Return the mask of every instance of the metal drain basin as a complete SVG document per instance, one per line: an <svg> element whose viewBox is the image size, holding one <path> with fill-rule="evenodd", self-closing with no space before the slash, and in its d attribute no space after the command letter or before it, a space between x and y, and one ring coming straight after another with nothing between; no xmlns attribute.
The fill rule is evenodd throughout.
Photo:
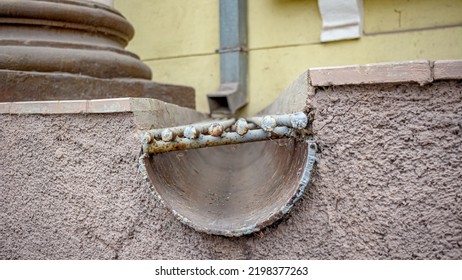
<svg viewBox="0 0 462 280"><path fill-rule="evenodd" d="M259 126L243 135L237 135L231 128L229 132L224 131L221 136L197 135L189 141L185 135L185 127L165 129L163 131L175 131L175 138L159 131L151 131L145 138L144 153L140 160L140 169L143 175L149 179L153 191L180 221L199 231L211 234L230 236L239 236L256 232L278 220L291 209L303 193L308 183L315 160L316 144L294 136L296 131L292 128L280 127L289 132L284 134L278 133L279 128L275 127L273 132L266 132ZM253 141L255 135L267 135L268 139L259 138L256 142L245 142L246 138L252 136ZM182 149L186 146L201 148ZM236 140L241 144L228 144ZM157 140L162 135L164 140ZM202 145L206 143L213 146Z"/></svg>
<svg viewBox="0 0 462 280"><path fill-rule="evenodd" d="M183 222L197 230L208 233L229 236L239 236L257 231L281 218L284 214L288 212L304 187L301 183L303 174L307 164L308 152L308 144L291 139L281 139L268 141L171 152L157 155L146 159L146 169L153 188L168 208Z"/></svg>

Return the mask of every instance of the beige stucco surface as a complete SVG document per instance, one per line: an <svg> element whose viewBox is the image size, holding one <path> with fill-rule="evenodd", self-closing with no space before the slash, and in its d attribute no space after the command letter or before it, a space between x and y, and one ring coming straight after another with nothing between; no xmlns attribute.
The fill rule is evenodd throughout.
<svg viewBox="0 0 462 280"><path fill-rule="evenodd" d="M198 233L181 223L151 194L148 183L138 174L137 167L140 145L134 134L137 129L133 113L46 115L0 115L0 194L0 259L309 259L462 259L462 209L461 169L462 149L462 85L460 81L438 81L424 86L418 84L337 86L320 88L311 91L307 105L314 110L313 135L320 148L318 165L309 188L291 213L278 223L250 236L229 238ZM298 81L302 84L306 81L301 76Z"/></svg>

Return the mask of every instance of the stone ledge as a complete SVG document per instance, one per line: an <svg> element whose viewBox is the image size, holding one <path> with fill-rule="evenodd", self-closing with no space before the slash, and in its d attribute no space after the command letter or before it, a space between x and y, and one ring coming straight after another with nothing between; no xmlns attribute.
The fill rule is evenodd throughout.
<svg viewBox="0 0 462 280"><path fill-rule="evenodd" d="M66 73L47 73L4 70L0 69L0 102L37 101L78 100L83 100L132 97L135 98L151 98L194 109L195 107L195 92L193 88L185 86L162 84L148 80L136 79L103 79L81 75L77 75Z"/></svg>
<svg viewBox="0 0 462 280"><path fill-rule="evenodd" d="M312 86L352 85L363 84L398 83L405 83L414 82L422 85L430 83L435 80L448 79L462 79L462 60L444 60L432 62L427 60L415 61L369 64L332 67L309 68L310 82Z"/></svg>
<svg viewBox="0 0 462 280"><path fill-rule="evenodd" d="M409 62L385 63L357 65L333 67L313 68L309 70L311 79L311 86L317 86L345 85L362 84L391 83L414 82L421 84L425 84L429 83L433 80L429 61L411 61Z"/></svg>
<svg viewBox="0 0 462 280"><path fill-rule="evenodd" d="M129 98L98 99L90 100L71 100L49 101L6 102L0 104L0 115L44 115L89 114L131 113L135 126L135 137L139 137L139 132L149 129L166 127L198 122L210 118L207 114L201 113L191 109L154 99L146 98Z"/></svg>
<svg viewBox="0 0 462 280"><path fill-rule="evenodd" d="M97 113L112 113L131 112L154 111L168 104L169 106L176 107L186 110L194 111L194 110L157 100L148 98L133 98L130 97L126 98L99 99L87 100L69 100L47 101L8 102L0 103L0 114L74 114Z"/></svg>
<svg viewBox="0 0 462 280"><path fill-rule="evenodd" d="M438 61L435 61L434 66L434 79L436 80L449 79L462 79L462 60L442 60Z"/></svg>
<svg viewBox="0 0 462 280"><path fill-rule="evenodd" d="M306 99L306 90L318 86L346 85L365 84L398 83L416 82L422 85L436 80L453 79L462 79L462 60L442 60L433 62L424 60L425 61L416 61L357 65L333 67L312 68L300 76L296 86L289 87L287 91L296 92L299 96L296 102L301 102ZM62 100L40 101L10 102L0 103L0 114L65 114L88 113L108 113L154 111L164 106L165 102L156 99L132 97L122 98L79 100ZM294 104L287 104L281 108L271 108L279 113L287 113L279 111L293 111ZM288 103L294 103L291 96ZM168 105L175 106L173 103Z"/></svg>

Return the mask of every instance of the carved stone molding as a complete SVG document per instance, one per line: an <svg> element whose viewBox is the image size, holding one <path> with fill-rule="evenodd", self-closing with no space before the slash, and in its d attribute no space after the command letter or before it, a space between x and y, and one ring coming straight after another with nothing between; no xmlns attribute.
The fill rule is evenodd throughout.
<svg viewBox="0 0 462 280"><path fill-rule="evenodd" d="M172 87L174 98L168 97L168 85L161 85L151 82L152 73L149 67L141 61L137 55L124 49L134 35L134 28L118 11L111 7L111 1L61 0L1 0L0 5L0 66L1 76L5 79L0 87L0 101L14 101L68 99L85 99L119 97L145 97L156 98L186 106L185 102L179 100L180 96L185 96L189 107L194 107L194 89L178 86Z"/></svg>
<svg viewBox="0 0 462 280"><path fill-rule="evenodd" d="M0 52L3 57L0 61L0 69L46 72L63 72L102 78L134 78L151 79L151 72L148 66L142 63L135 54L129 52L123 49L134 35L134 30L130 23L117 11L107 6L87 1L57 1L51 0L29 1L15 1L8 0L0 2L0 23L2 27L0 33Z"/></svg>

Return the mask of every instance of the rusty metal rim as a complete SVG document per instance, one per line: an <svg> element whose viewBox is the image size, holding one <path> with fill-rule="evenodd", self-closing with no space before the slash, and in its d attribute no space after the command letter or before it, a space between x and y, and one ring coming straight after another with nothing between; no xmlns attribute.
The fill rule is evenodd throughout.
<svg viewBox="0 0 462 280"><path fill-rule="evenodd" d="M155 141L145 149L148 154L156 154L179 150L195 149L198 148L236 144L251 142L263 141L273 139L278 139L288 137L295 135L295 130L285 127L275 127L274 131L270 132L267 132L262 129L256 129L248 131L245 135L240 135L236 132L225 132L219 136L203 135L197 139L177 138L177 140L168 142L164 141Z"/></svg>
<svg viewBox="0 0 462 280"><path fill-rule="evenodd" d="M262 117L241 118L236 121L234 118L225 120L195 124L192 125L150 130L146 132L141 136L144 153L155 154L178 150L192 149L201 148L209 146L217 146L250 142L262 141L287 137L294 137L308 125L308 116L302 112L297 112L292 114L278 115L269 115Z"/></svg>

